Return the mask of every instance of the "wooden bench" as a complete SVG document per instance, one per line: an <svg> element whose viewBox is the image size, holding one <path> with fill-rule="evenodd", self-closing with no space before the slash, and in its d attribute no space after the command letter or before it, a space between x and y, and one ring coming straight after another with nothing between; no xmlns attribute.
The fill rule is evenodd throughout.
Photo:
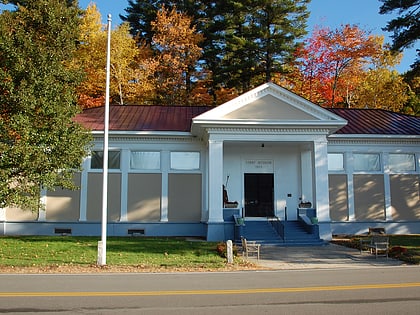
<svg viewBox="0 0 420 315"><path fill-rule="evenodd" d="M374 253L377 259L378 255L382 255L388 258L389 248L389 237L384 235L375 235L371 237L371 242L368 246L369 249L372 254Z"/></svg>
<svg viewBox="0 0 420 315"><path fill-rule="evenodd" d="M247 258L248 258L250 254L257 254L257 260L259 260L260 256L260 249L261 245L256 243L255 241L247 241L246 238L242 237L241 238L242 244L242 248L243 256Z"/></svg>
<svg viewBox="0 0 420 315"><path fill-rule="evenodd" d="M370 228L368 233L369 237L360 239L360 252L361 254L364 250L370 252L371 254L375 254L376 259L380 255L386 256L388 259L389 249L389 237L385 233L385 228Z"/></svg>

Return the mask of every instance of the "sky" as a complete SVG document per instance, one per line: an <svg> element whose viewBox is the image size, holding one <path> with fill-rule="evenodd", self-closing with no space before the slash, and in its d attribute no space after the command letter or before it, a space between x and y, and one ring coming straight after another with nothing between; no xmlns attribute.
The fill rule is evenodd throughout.
<svg viewBox="0 0 420 315"><path fill-rule="evenodd" d="M310 34L314 26L329 27L332 29L340 27L341 24L357 24L361 29L372 32L372 34L385 36L385 42L390 43L391 39L389 37L390 33L382 31L382 28L386 26L387 22L395 16L391 15L382 15L378 14L381 3L379 0L312 0L308 7L311 13L308 22L308 32ZM87 7L90 2L94 2L102 15L103 24L107 23L107 15L111 14L113 28L121 23L120 14L126 15L125 9L128 5L128 0L79 0L79 6L83 9ZM409 70L409 65L415 61L415 48L404 51L404 56L401 63L396 69L401 73Z"/></svg>
<svg viewBox="0 0 420 315"><path fill-rule="evenodd" d="M312 0L308 7L311 13L308 22L308 32L310 34L314 26L328 27L332 29L340 27L343 24L356 24L362 29L369 31L373 34L386 36L384 41L391 44L390 33L382 30L386 25L389 20L393 18L393 15L382 15L378 14L381 3L377 0ZM103 22L107 24L107 15L111 14L113 27L121 23L120 14L126 15L125 9L128 5L128 0L79 0L79 4L81 8L86 8L90 2L95 2L101 14ZM415 56L415 48L409 50L405 50L402 62L396 68L401 74L409 69L410 64L414 62Z"/></svg>

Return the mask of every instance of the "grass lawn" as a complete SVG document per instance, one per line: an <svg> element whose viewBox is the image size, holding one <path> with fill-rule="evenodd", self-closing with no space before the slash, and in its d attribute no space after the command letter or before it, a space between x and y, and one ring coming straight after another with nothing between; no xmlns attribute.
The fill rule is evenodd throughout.
<svg viewBox="0 0 420 315"><path fill-rule="evenodd" d="M420 234L413 234L411 235L389 235L390 249L389 256L395 258L399 259L408 263L415 264L420 264ZM359 248L360 243L360 239L364 238L368 238L368 236L354 235L347 235L334 238L333 243L350 247L355 248Z"/></svg>
<svg viewBox="0 0 420 315"><path fill-rule="evenodd" d="M107 267L129 267L147 270L161 269L206 270L219 270L226 267L226 259L220 256L217 251L217 243L176 238L113 237L108 237L107 242ZM96 265L98 237L76 237L68 236L62 237L23 236L19 237L0 237L0 269L26 267L52 268L67 267L91 267ZM240 258L234 264L245 264Z"/></svg>

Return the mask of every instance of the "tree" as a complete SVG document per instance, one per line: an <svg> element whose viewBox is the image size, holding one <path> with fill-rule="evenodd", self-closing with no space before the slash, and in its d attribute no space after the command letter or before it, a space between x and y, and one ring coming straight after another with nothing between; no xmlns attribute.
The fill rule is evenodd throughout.
<svg viewBox="0 0 420 315"><path fill-rule="evenodd" d="M152 41L152 46L155 47L156 55L154 58L156 66L154 70L155 83L156 87L157 102L161 104L171 105L188 103L188 97L191 91L191 81L196 71L196 64L201 54L201 49L198 45L202 38L201 34L196 33L195 27L191 27L191 19L187 16L176 11L176 7L169 10L164 7L157 14L156 21L152 22L152 27L154 34Z"/></svg>
<svg viewBox="0 0 420 315"><path fill-rule="evenodd" d="M214 85L237 89L240 92L244 92L257 85L272 80L275 74L284 72L284 67L293 57L293 52L298 44L298 40L306 34L306 20L309 14L306 7L308 0L295 0L279 1L275 0L241 1L230 0L225 2L223 6L217 1L212 11L208 11L209 17L203 36L211 38L203 43L204 54L203 58L208 69L212 72Z"/></svg>
<svg viewBox="0 0 420 315"><path fill-rule="evenodd" d="M390 70L390 62L394 63L388 59L396 59L395 55L389 52L373 60L371 68L363 75L363 79L355 91L356 99L353 107L366 108L379 108L397 112L401 112L404 105L408 98L408 85L403 81L403 77L395 70ZM401 59L400 55L397 59Z"/></svg>
<svg viewBox="0 0 420 315"><path fill-rule="evenodd" d="M326 28L319 28L315 29L312 35L306 42L306 46L297 51L298 62L296 64L303 76L300 80L301 84L309 85L309 93L318 95L318 102L324 102L324 106L335 107L337 103L345 103L349 98L349 93L356 86L364 67L369 61L371 57L377 55L380 50L380 46L375 37L370 35L356 26L344 25L340 28L333 30ZM308 88L303 89L301 86L300 88L308 93ZM317 92L311 92L314 88Z"/></svg>
<svg viewBox="0 0 420 315"><path fill-rule="evenodd" d="M90 4L83 14L80 23L80 28L79 45L75 54L74 63L75 68L83 69L84 73L84 79L78 87L77 90L79 104L84 108L102 106L105 102L105 92L104 81L106 57L106 44L101 44L104 38L100 12L98 10L95 4Z"/></svg>
<svg viewBox="0 0 420 315"><path fill-rule="evenodd" d="M0 16L0 207L17 206L26 209L39 210L40 189L53 189L58 186L64 188L75 188L72 180L74 172L80 170L82 161L87 154L88 145L91 139L88 131L72 120L79 110L76 102L75 89L81 80L80 72L69 67L69 62L73 57L78 37L79 9L71 1L57 0L40 0L36 1L11 1L19 5L12 11L4 11Z"/></svg>
<svg viewBox="0 0 420 315"><path fill-rule="evenodd" d="M420 38L420 0L379 0L383 3L379 11L380 14L389 14L395 11L398 11L399 16L389 21L384 29L385 30L393 33L392 37L393 41L392 49L398 51L408 48L411 48ZM410 77L420 76L420 50L417 48L417 58L411 66Z"/></svg>
<svg viewBox="0 0 420 315"><path fill-rule="evenodd" d="M151 44L154 34L152 23L156 20L159 10L164 6L168 10L175 8L180 12L187 15L193 19L193 25L201 24L204 20L206 2L212 3L212 1L206 1L184 0L180 1L162 0L128 0L128 6L125 10L128 15L119 15L122 21L129 23L132 35L136 37L141 42L145 41L146 44ZM199 31L203 29L198 26Z"/></svg>
<svg viewBox="0 0 420 315"><path fill-rule="evenodd" d="M128 15L122 19L129 22L132 29L132 34L151 43L155 31L149 25L155 19L158 8L163 5L169 9L176 7L178 11L192 18L191 23L204 38L200 45L203 51L199 63L207 76L205 80L209 83L208 89L210 94L216 97L218 89L235 89L242 92L271 79L275 72L283 71L283 67L291 58L298 40L305 34L306 22L308 15L306 7L310 0L265 0L253 1L249 0L203 1L184 0L180 1L148 1L130 0L126 11Z"/></svg>
<svg viewBox="0 0 420 315"><path fill-rule="evenodd" d="M117 103L121 105L133 103L142 103L151 98L153 87L148 77L150 74L149 68L140 66L141 63L151 56L151 50L145 45L137 44L134 38L130 35L128 23L123 23L111 31L111 71L110 94L113 103ZM101 16L95 4L91 4L87 8L83 15L81 22L81 27L80 44L77 51L75 62L75 66L83 69L85 73L85 79L78 88L79 102L84 108L100 106L104 105L105 91L105 80L107 31L101 21Z"/></svg>
<svg viewBox="0 0 420 315"><path fill-rule="evenodd" d="M378 43L382 49L377 55L372 56L369 69L361 75L362 78L354 91L355 99L351 107L368 108L379 108L397 112L401 112L405 103L408 99L408 86L404 81L402 76L395 70L395 66L400 63L403 54L396 54L389 50L387 46L383 44L384 37L377 37Z"/></svg>

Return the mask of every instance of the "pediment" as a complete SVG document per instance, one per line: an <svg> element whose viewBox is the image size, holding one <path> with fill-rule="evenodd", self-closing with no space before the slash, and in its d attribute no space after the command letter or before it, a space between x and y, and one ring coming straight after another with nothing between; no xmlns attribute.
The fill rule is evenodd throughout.
<svg viewBox="0 0 420 315"><path fill-rule="evenodd" d="M317 118L310 114L294 106L292 106L286 102L271 95L266 95L250 103L224 115L221 119L236 119L247 120L251 119L264 120L303 120L316 120Z"/></svg>
<svg viewBox="0 0 420 315"><path fill-rule="evenodd" d="M269 126L271 127L298 126L298 128L318 128L321 126L325 127L332 132L340 128L346 124L346 120L319 106L273 83L266 83L236 98L217 107L198 116L193 118L192 131L196 135L199 129L215 126L220 127L224 125L231 127L249 126L254 125L260 127Z"/></svg>

